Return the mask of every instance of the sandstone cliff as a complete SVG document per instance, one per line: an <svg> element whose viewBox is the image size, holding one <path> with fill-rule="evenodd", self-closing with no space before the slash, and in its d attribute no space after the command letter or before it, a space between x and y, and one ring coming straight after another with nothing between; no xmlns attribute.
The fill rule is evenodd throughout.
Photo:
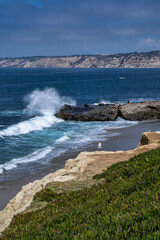
<svg viewBox="0 0 160 240"><path fill-rule="evenodd" d="M37 56L33 57L9 58L0 58L0 68L8 67L15 68L160 68L160 51L151 51L153 52L139 53L136 52L132 53L121 54L99 55L80 55L68 56L46 57L42 57Z"/></svg>

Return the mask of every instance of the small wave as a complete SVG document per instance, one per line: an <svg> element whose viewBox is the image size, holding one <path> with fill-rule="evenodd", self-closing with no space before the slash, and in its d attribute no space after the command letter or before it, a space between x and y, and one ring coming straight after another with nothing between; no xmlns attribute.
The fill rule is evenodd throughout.
<svg viewBox="0 0 160 240"><path fill-rule="evenodd" d="M156 101L160 99L146 98L130 98L129 101L132 102L137 102L150 101Z"/></svg>
<svg viewBox="0 0 160 240"><path fill-rule="evenodd" d="M17 110L13 111L9 110L5 110L7 111L0 111L0 116L21 116L22 112L22 111Z"/></svg>
<svg viewBox="0 0 160 240"><path fill-rule="evenodd" d="M103 101L101 101L97 103L93 103L93 105L98 106L96 105L103 104L114 104L114 102L102 100Z"/></svg>
<svg viewBox="0 0 160 240"><path fill-rule="evenodd" d="M61 143L66 141L70 139L68 136L63 136L55 141L57 142L55 143Z"/></svg>
<svg viewBox="0 0 160 240"><path fill-rule="evenodd" d="M108 130L112 129L116 129L128 127L136 125L138 125L138 121L128 121L122 118L118 117L117 120L106 127L104 128Z"/></svg>
<svg viewBox="0 0 160 240"><path fill-rule="evenodd" d="M97 103L93 103L93 105L97 105L96 106L100 104L115 104L113 103L118 102L120 104L125 104L129 101L130 102L136 102L151 101L155 101L160 100L159 98L153 99L155 98L130 98L127 100L115 101L115 102L103 100Z"/></svg>
<svg viewBox="0 0 160 240"><path fill-rule="evenodd" d="M46 148L38 150L31 154L30 154L27 156L20 158L16 158L11 160L10 162L3 164L0 165L0 174L1 174L5 171L7 171L15 168L20 164L22 164L36 161L41 159L45 157L53 150L53 147L46 147Z"/></svg>

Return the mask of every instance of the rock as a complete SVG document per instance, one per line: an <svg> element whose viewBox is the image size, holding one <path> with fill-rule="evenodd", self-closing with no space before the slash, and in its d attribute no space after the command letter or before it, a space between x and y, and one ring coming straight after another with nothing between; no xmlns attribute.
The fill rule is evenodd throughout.
<svg viewBox="0 0 160 240"><path fill-rule="evenodd" d="M84 107L89 107L89 105L88 104L84 104Z"/></svg>
<svg viewBox="0 0 160 240"><path fill-rule="evenodd" d="M90 105L84 106L71 106L65 105L56 115L56 117L61 118L65 120L84 121L114 121L118 116L118 111L119 105L117 104L104 104L106 105L98 106Z"/></svg>
<svg viewBox="0 0 160 240"><path fill-rule="evenodd" d="M111 104L100 104L97 106L85 104L82 106L76 106L64 105L64 107L55 115L59 118L61 118L65 120L86 121L114 121L118 116L123 118L127 120L136 121L160 119L160 101L147 101L143 102L137 103L132 103L128 102L128 103L124 105L120 105L119 103Z"/></svg>
<svg viewBox="0 0 160 240"><path fill-rule="evenodd" d="M150 144L160 144L160 134L155 132L144 132L142 135L139 146L142 146Z"/></svg>
<svg viewBox="0 0 160 240"><path fill-rule="evenodd" d="M160 101L144 101L146 102L134 103L128 103L119 107L119 116L127 120L136 121L136 120L140 121L145 120L160 119Z"/></svg>

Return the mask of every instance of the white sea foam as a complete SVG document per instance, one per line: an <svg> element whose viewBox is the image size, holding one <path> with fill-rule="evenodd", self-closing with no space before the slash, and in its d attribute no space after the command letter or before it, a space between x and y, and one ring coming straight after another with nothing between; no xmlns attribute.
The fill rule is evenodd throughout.
<svg viewBox="0 0 160 240"><path fill-rule="evenodd" d="M20 164L31 162L33 162L41 159L45 157L53 150L53 147L46 147L46 148L38 150L32 153L27 156L21 158L17 158L13 159L9 162L0 165L0 174L2 174L5 170L7 171L15 168Z"/></svg>
<svg viewBox="0 0 160 240"><path fill-rule="evenodd" d="M64 104L75 105L76 103L75 101L68 97L61 97L55 89L51 88L47 88L42 91L38 90L33 91L33 92L25 97L24 100L27 104L27 106L24 112L31 116L40 115L55 115L55 114Z"/></svg>
<svg viewBox="0 0 160 240"><path fill-rule="evenodd" d="M57 142L55 143L61 143L66 141L70 139L69 137L65 135L66 136L63 136L55 141Z"/></svg>
<svg viewBox="0 0 160 240"><path fill-rule="evenodd" d="M120 104L125 104L129 101L130 102L139 102L148 101L152 101L156 100L154 101L160 100L160 99L146 98L128 98L130 99L123 101L125 100L121 101L115 101L118 102ZM108 100L103 100L101 101L97 103L97 102L92 105L106 104L113 104L116 102L106 101Z"/></svg>
<svg viewBox="0 0 160 240"><path fill-rule="evenodd" d="M96 106L100 104L114 104L114 102L102 100L103 101L97 102L99 103L95 103L92 105L96 105Z"/></svg>
<svg viewBox="0 0 160 240"><path fill-rule="evenodd" d="M56 90L51 88L48 88L42 91L38 90L34 91L30 94L25 97L25 102L27 103L27 107L23 112L31 117L33 117L28 120L13 125L1 131L0 132L0 137L11 136L16 136L18 135L30 133L30 132L35 131L43 130L44 128L48 128L55 123L64 121L55 117L55 113L65 104L75 105L77 103L71 99L67 97L60 97Z"/></svg>
<svg viewBox="0 0 160 240"><path fill-rule="evenodd" d="M122 118L118 117L116 121L109 125L104 128L108 130L113 129L117 129L126 127L133 126L138 124L138 121L128 121Z"/></svg>

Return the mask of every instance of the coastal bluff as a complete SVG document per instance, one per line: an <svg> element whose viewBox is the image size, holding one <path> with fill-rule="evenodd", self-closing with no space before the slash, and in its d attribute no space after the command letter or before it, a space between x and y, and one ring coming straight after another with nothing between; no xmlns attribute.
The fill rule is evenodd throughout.
<svg viewBox="0 0 160 240"><path fill-rule="evenodd" d="M38 192L45 188L48 183L55 182L63 182L80 180L84 180L88 178L92 178L95 174L99 174L103 172L103 170L115 163L125 161L138 154L160 147L160 136L159 132L154 133L150 132L146 132L148 133L143 133L142 138L140 144L137 148L133 150L123 151L115 151L117 152L109 151L82 152L74 159L69 159L66 163L64 168L59 170L54 173L48 175L41 180L37 180L22 187L21 191L10 201L4 210L0 211L0 233L2 233L9 225L13 217L19 213L23 212L29 207L32 202L34 195ZM148 141L143 142L145 138Z"/></svg>
<svg viewBox="0 0 160 240"><path fill-rule="evenodd" d="M56 117L61 118L65 120L84 121L113 121L117 119L117 117L121 117L126 120L135 121L152 120L156 119L160 119L160 101L143 101L145 102L135 103L127 103L123 105L118 104L120 103L108 104L90 105L86 104L81 106L76 106L64 105L56 115Z"/></svg>
<svg viewBox="0 0 160 240"><path fill-rule="evenodd" d="M88 55L83 55L61 56L41 56L27 57L11 58L5 57L7 58L0 58L0 68L160 68L160 51L152 51L148 52L136 52L128 53L110 54Z"/></svg>

